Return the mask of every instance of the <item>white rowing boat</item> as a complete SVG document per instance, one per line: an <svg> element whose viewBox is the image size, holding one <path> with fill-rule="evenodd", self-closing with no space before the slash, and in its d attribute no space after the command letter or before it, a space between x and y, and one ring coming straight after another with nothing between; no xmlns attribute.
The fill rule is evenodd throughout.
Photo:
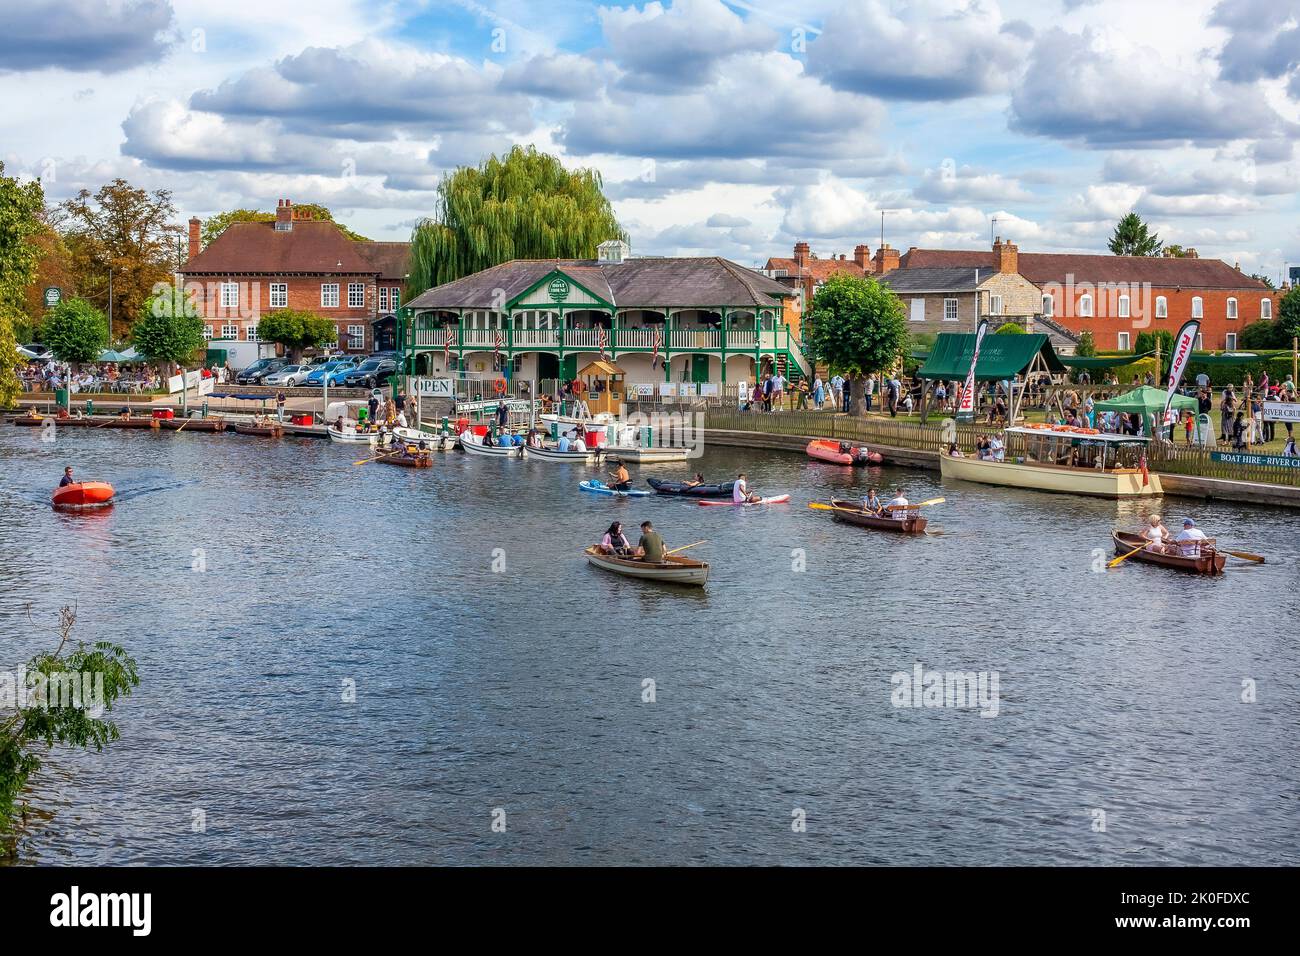
<svg viewBox="0 0 1300 956"><path fill-rule="evenodd" d="M582 464L594 464L601 458L601 449L590 449L586 451L571 451L561 452L556 446L525 446L524 451L525 458L556 462L572 462Z"/></svg>
<svg viewBox="0 0 1300 956"><path fill-rule="evenodd" d="M362 444L375 445L378 439L378 432L360 432L353 428L337 429L331 426L326 429L331 442L349 444Z"/></svg>
<svg viewBox="0 0 1300 956"><path fill-rule="evenodd" d="M498 445L486 446L482 444L482 437L467 429L459 435L459 446L467 453L486 456L506 458L522 458L523 446L504 446Z"/></svg>
<svg viewBox="0 0 1300 956"><path fill-rule="evenodd" d="M670 583L691 586L703 586L708 579L709 567L707 563L678 555L666 554L664 562L650 563L642 560L605 554L593 545L585 550L588 562L596 567L625 576L664 583Z"/></svg>
<svg viewBox="0 0 1300 956"><path fill-rule="evenodd" d="M400 427L395 427L392 432L396 437L413 444L424 441L428 449L436 451L449 451L453 449L456 443L454 435L423 431L419 429Z"/></svg>

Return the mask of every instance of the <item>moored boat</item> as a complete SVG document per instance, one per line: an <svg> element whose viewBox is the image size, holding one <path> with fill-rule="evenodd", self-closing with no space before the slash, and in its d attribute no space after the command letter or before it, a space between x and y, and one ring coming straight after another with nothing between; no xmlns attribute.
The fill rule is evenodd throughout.
<svg viewBox="0 0 1300 956"><path fill-rule="evenodd" d="M831 513L833 520L861 527L890 532L911 535L924 535L928 521L917 512L908 512L907 516L901 519L870 514L854 503L832 498L831 504L834 509Z"/></svg>
<svg viewBox="0 0 1300 956"><path fill-rule="evenodd" d="M681 481L647 478L647 483L660 495L702 498L719 498L731 495L733 491L734 481L687 486Z"/></svg>
<svg viewBox="0 0 1300 956"><path fill-rule="evenodd" d="M451 434L440 432L427 432L420 429L405 427L395 427L390 434L413 444L424 441L427 449L437 451L450 451L454 449L456 442L456 437Z"/></svg>
<svg viewBox="0 0 1300 956"><path fill-rule="evenodd" d="M678 555L667 554L663 562L648 562L638 559L605 554L593 545L585 550L588 562L594 566L625 576L663 583L702 587L708 579L709 565L705 562Z"/></svg>
<svg viewBox="0 0 1300 956"><path fill-rule="evenodd" d="M235 433L246 435L277 438L282 436L284 432L283 427L277 423L267 424L235 423L231 426Z"/></svg>
<svg viewBox="0 0 1300 956"><path fill-rule="evenodd" d="M327 427L327 434L332 442L347 444L376 444L378 437L378 432L362 432L352 428L339 429L332 425Z"/></svg>
<svg viewBox="0 0 1300 956"><path fill-rule="evenodd" d="M521 458L523 453L523 445L506 444L483 445L483 435L474 429L483 427L486 432L485 426L476 426L462 432L459 437L459 446L466 452L471 454L495 457L512 458Z"/></svg>
<svg viewBox="0 0 1300 956"><path fill-rule="evenodd" d="M1186 572L1205 575L1222 575L1228 554L1217 551L1215 539L1206 539L1192 543L1196 545L1194 553L1184 554L1181 550L1172 552L1147 548L1147 540L1137 533L1112 531L1116 555L1131 555L1127 560L1155 564Z"/></svg>
<svg viewBox="0 0 1300 956"><path fill-rule="evenodd" d="M843 441L823 439L815 439L806 446L806 452L809 457L817 460L840 465L855 466L879 465L883 463L883 456L877 452L872 452L864 446L854 445Z"/></svg>
<svg viewBox="0 0 1300 956"><path fill-rule="evenodd" d="M111 506L114 489L111 484L104 482L76 482L55 489L52 495L52 507L62 510L84 510Z"/></svg>
<svg viewBox="0 0 1300 956"><path fill-rule="evenodd" d="M183 429L188 432L221 432L226 430L227 424L225 420L220 418L165 418L156 420L160 428L175 431Z"/></svg>
<svg viewBox="0 0 1300 956"><path fill-rule="evenodd" d="M600 449L593 449L583 452L561 452L556 446L532 446L524 445L524 458L556 462L572 462L582 464L593 464L599 461L601 454Z"/></svg>

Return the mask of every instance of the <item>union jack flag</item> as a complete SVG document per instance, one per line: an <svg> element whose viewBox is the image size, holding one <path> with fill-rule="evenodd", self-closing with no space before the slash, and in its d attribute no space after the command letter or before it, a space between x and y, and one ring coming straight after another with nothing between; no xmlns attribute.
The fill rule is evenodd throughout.
<svg viewBox="0 0 1300 956"><path fill-rule="evenodd" d="M598 326L598 345L601 359L606 360L606 353L607 341L605 328L602 326Z"/></svg>
<svg viewBox="0 0 1300 956"><path fill-rule="evenodd" d="M495 335L494 364L498 367L500 366L501 356L501 351L503 347L503 339L500 330L496 330Z"/></svg>
<svg viewBox="0 0 1300 956"><path fill-rule="evenodd" d="M663 344L663 339L662 328L656 327L654 335L654 349L652 357L652 369L656 369L659 362L659 354Z"/></svg>
<svg viewBox="0 0 1300 956"><path fill-rule="evenodd" d="M450 363L450 354L453 343L454 336L452 328L449 324L446 329L444 345L444 365L449 367Z"/></svg>

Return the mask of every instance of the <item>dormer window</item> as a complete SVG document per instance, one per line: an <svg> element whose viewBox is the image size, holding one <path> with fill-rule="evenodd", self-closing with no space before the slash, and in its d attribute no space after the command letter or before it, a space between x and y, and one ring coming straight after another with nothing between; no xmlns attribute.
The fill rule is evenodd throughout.
<svg viewBox="0 0 1300 956"><path fill-rule="evenodd" d="M603 264L620 264L630 257L630 246L621 240L609 240L598 245L598 263Z"/></svg>

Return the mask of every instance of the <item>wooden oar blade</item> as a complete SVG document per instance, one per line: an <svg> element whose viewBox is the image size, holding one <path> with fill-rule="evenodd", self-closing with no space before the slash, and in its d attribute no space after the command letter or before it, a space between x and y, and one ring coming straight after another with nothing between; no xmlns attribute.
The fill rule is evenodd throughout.
<svg viewBox="0 0 1300 956"><path fill-rule="evenodd" d="M1244 560L1257 563L1266 563L1266 559L1262 556L1247 552L1227 551L1225 553Z"/></svg>

